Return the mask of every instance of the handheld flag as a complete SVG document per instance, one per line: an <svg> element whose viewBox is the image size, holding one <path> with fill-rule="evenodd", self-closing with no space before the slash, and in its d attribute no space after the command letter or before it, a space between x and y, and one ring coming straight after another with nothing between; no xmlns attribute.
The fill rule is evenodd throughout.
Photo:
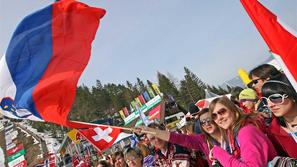
<svg viewBox="0 0 297 167"><path fill-rule="evenodd" d="M67 133L67 136L71 139L74 144L79 144L81 140L81 136L77 129L73 129Z"/></svg>
<svg viewBox="0 0 297 167"><path fill-rule="evenodd" d="M72 0L64 0L55 3L24 18L18 26L13 35L6 52L0 62L0 74L1 78L0 87L0 112L9 118L26 119L51 122L66 126L68 114L74 101L77 83L81 75L89 60L91 52L91 44L95 36L100 20L105 15L105 10L88 6L82 3Z"/></svg>
<svg viewBox="0 0 297 167"><path fill-rule="evenodd" d="M278 61L295 90L297 90L297 65L296 61L297 49L297 33L293 30L287 26L280 22L280 20L271 12L260 3L256 0L241 0L241 2L248 14L252 20L274 56Z"/></svg>
<svg viewBox="0 0 297 167"><path fill-rule="evenodd" d="M99 127L91 128L90 128L86 130L80 130L79 133L97 148L101 151L103 151L108 148L112 146L113 144L118 142L123 139L132 135L133 134L129 134L122 132L122 129L114 127L102 126L97 126Z"/></svg>

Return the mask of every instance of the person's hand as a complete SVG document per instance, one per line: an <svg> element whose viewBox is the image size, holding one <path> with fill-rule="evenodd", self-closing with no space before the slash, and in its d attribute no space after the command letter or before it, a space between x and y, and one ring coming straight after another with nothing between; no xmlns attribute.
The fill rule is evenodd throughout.
<svg viewBox="0 0 297 167"><path fill-rule="evenodd" d="M209 153L209 159L212 161L216 160L215 159L213 156L213 152L212 154L213 149L214 148L212 148Z"/></svg>

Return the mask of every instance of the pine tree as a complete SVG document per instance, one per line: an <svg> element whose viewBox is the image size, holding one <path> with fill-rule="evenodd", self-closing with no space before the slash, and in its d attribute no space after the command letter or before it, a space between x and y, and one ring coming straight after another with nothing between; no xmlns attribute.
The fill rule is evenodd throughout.
<svg viewBox="0 0 297 167"><path fill-rule="evenodd" d="M179 94L178 90L172 81L163 74L159 72L157 74L159 86L160 91L165 94L170 95L171 95L175 98L179 96Z"/></svg>
<svg viewBox="0 0 297 167"><path fill-rule="evenodd" d="M132 84L131 82L127 81L126 82L127 87L128 85L128 89L130 89L132 93L132 98L134 98L140 94L137 88L137 86Z"/></svg>
<svg viewBox="0 0 297 167"><path fill-rule="evenodd" d="M205 94L204 89L206 88L206 84L193 73L188 68L184 67L185 74L184 76L184 80L180 81L181 85L180 90L182 98L183 97L185 105L186 104L188 104L190 102L196 102L201 99L203 99L205 98Z"/></svg>
<svg viewBox="0 0 297 167"><path fill-rule="evenodd" d="M98 117L98 116L102 116L103 113L107 110L109 110L112 104L111 103L111 99L108 92L107 91L102 85L100 81L97 80L96 87L93 87L92 90L93 97L95 102L96 110L94 114Z"/></svg>
<svg viewBox="0 0 297 167"><path fill-rule="evenodd" d="M147 84L150 88L152 84L153 83L149 80L147 80Z"/></svg>
<svg viewBox="0 0 297 167"><path fill-rule="evenodd" d="M141 79L137 77L137 86L140 93L144 92L146 89L145 85L144 85L143 81L139 80Z"/></svg>

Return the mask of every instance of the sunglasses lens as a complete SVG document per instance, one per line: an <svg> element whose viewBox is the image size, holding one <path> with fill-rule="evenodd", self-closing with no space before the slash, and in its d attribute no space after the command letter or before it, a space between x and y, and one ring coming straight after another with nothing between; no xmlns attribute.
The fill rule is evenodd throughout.
<svg viewBox="0 0 297 167"><path fill-rule="evenodd" d="M275 104L279 104L283 102L283 99L281 95L275 94L277 95L271 95L269 98L270 101Z"/></svg>
<svg viewBox="0 0 297 167"><path fill-rule="evenodd" d="M224 108L223 108L219 110L218 113L220 115L222 115L226 113L226 109Z"/></svg>
<svg viewBox="0 0 297 167"><path fill-rule="evenodd" d="M217 114L212 114L212 119L215 120L217 119Z"/></svg>
<svg viewBox="0 0 297 167"><path fill-rule="evenodd" d="M253 84L253 82L251 82L247 84L248 89L249 88L252 88Z"/></svg>
<svg viewBox="0 0 297 167"><path fill-rule="evenodd" d="M206 124L206 121L204 120L199 123L202 125L202 126Z"/></svg>
<svg viewBox="0 0 297 167"><path fill-rule="evenodd" d="M266 98L264 96L262 99L262 103L267 106L268 104L268 102Z"/></svg>
<svg viewBox="0 0 297 167"><path fill-rule="evenodd" d="M201 126L205 126L204 125L210 124L211 120L210 122L210 119L205 119L200 121Z"/></svg>

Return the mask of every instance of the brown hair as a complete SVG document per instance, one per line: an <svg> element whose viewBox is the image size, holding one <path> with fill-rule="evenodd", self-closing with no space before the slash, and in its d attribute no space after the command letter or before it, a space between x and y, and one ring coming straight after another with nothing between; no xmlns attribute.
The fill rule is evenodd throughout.
<svg viewBox="0 0 297 167"><path fill-rule="evenodd" d="M140 158L141 159L141 163L143 163L143 159L144 157L140 149L136 147L132 148L130 147L128 148L127 148L124 154L124 158L126 161L128 157L131 156L135 156Z"/></svg>
<svg viewBox="0 0 297 167"><path fill-rule="evenodd" d="M139 142L137 145L137 146L141 152L143 156L144 157L148 156L150 153L150 152L149 148L145 145Z"/></svg>
<svg viewBox="0 0 297 167"><path fill-rule="evenodd" d="M214 145L212 141L215 141L215 139L202 128L201 124L200 124L200 128L202 133L206 136L206 140L209 145L210 149L209 147L210 150ZM200 119L201 115L202 115L209 112L209 108L203 108L199 113L197 117L198 121L199 119L199 123L200 123ZM214 123L214 124L219 130L223 138L223 140L226 140L226 137L223 129L218 126L218 125ZM217 141L220 142L222 141Z"/></svg>
<svg viewBox="0 0 297 167"><path fill-rule="evenodd" d="M254 121L255 114L247 114L243 113L239 107L238 107L230 100L226 96L222 96L213 100L210 104L209 107L210 112L213 113L214 111L215 106L219 103L223 105L230 111L234 114L235 114L235 120L231 126L231 132L232 132L236 135L241 127L242 127L248 122L253 124L256 125L257 128L258 126L255 119Z"/></svg>
<svg viewBox="0 0 297 167"><path fill-rule="evenodd" d="M119 156L123 158L124 158L124 155L122 151L118 151L116 152L112 155L112 159L114 163L116 162L116 158Z"/></svg>

